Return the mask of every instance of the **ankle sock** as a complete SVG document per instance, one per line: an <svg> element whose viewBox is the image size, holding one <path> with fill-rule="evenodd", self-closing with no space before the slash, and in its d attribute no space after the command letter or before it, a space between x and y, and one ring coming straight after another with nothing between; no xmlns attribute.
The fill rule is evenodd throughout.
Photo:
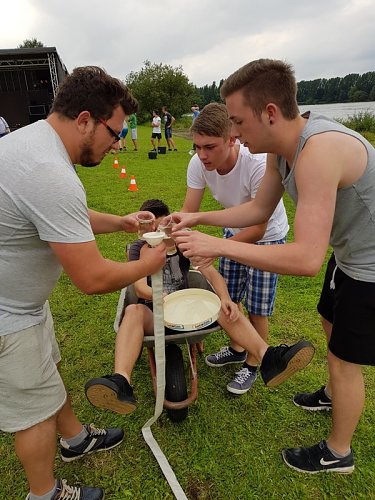
<svg viewBox="0 0 375 500"><path fill-rule="evenodd" d="M348 456L350 454L351 450L349 447L349 449L345 454L341 454L337 452L337 451L330 447L328 443L327 442L327 447L334 457L339 458L344 458Z"/></svg>
<svg viewBox="0 0 375 500"><path fill-rule="evenodd" d="M75 436L66 440L65 440L62 438L61 440L63 443L68 445L69 447L73 446L73 447L78 445L83 442L84 439L88 436L88 432L84 426L83 425L81 432Z"/></svg>
<svg viewBox="0 0 375 500"><path fill-rule="evenodd" d="M230 346L229 345L229 349L232 354L239 355L243 354L245 351L246 350L238 351L237 351Z"/></svg>
<svg viewBox="0 0 375 500"><path fill-rule="evenodd" d="M57 484L57 482L56 480L53 489L41 496L34 495L34 494L30 492L29 495L28 500L51 500L55 492Z"/></svg>

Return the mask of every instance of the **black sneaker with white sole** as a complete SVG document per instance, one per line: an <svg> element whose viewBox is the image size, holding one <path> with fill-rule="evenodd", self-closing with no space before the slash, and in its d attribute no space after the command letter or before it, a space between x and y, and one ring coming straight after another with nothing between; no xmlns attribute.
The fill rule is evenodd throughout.
<svg viewBox="0 0 375 500"><path fill-rule="evenodd" d="M260 368L261 375L266 386L270 387L274 387L283 382L295 373L306 367L313 358L315 349L309 341L302 340L291 346L283 344L276 347L269 347L264 355Z"/></svg>
<svg viewBox="0 0 375 500"><path fill-rule="evenodd" d="M56 488L51 500L103 500L105 496L104 492L101 488L97 488L85 486L72 486L68 485L65 479L60 480L58 479L56 483ZM30 500L30 494L27 494L26 500Z"/></svg>
<svg viewBox="0 0 375 500"><path fill-rule="evenodd" d="M332 409L332 400L326 395L325 390L325 386L322 386L319 390L313 393L298 393L293 397L293 401L295 405L309 411L326 411Z"/></svg>
<svg viewBox="0 0 375 500"><path fill-rule="evenodd" d="M136 408L136 400L134 396L132 387L124 376L116 373L117 374L91 379L85 385L85 393L87 398L93 406L104 409L108 409L116 413L123 414L127 414L133 412Z"/></svg>
<svg viewBox="0 0 375 500"><path fill-rule="evenodd" d="M297 471L313 474L321 472L335 472L345 474L349 474L353 472L354 468L354 459L352 450L346 457L340 458L335 457L328 448L326 441L322 440L321 442L313 446L304 448L294 448L284 449L282 452L282 456L286 464L293 469Z"/></svg>
<svg viewBox="0 0 375 500"><path fill-rule="evenodd" d="M91 425L85 424L84 426L88 433L87 437L83 441L83 442L76 446L70 446L62 439L60 439L60 445L61 457L64 462L70 462L92 453L99 451L109 450L119 445L123 441L124 431L119 428L97 429Z"/></svg>

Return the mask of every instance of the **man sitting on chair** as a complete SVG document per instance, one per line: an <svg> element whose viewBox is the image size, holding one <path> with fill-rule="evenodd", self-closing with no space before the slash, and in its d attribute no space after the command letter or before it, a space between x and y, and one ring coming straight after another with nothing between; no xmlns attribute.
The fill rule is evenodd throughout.
<svg viewBox="0 0 375 500"><path fill-rule="evenodd" d="M144 335L152 336L154 331L152 307L152 299L151 276L134 282L135 291L138 298L138 303L128 305L125 309L116 337L114 374L92 379L85 384L86 397L96 407L108 409L120 414L126 414L136 410L136 402L131 384L131 375L142 348ZM221 310L217 321L230 338L258 359L263 380L267 386L276 386L304 367L311 361L315 350L310 342L302 340L290 347L283 345L270 348L230 298L225 281L216 269L211 265L201 269L203 275L211 285L221 301ZM174 255L167 255L167 262L163 269L163 288L165 295L181 289L188 288L188 276L190 261L177 250ZM155 231L163 217L169 215L169 210L166 204L159 200L146 200L140 209L152 212L155 216ZM138 260L145 241L137 240L129 248L129 260ZM247 391L242 389L240 381L229 383L234 386L227 389L234 394L242 394ZM242 369L246 368L246 362Z"/></svg>

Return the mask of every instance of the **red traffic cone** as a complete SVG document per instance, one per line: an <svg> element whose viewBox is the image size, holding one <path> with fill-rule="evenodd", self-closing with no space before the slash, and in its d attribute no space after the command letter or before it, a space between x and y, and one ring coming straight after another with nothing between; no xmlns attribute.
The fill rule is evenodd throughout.
<svg viewBox="0 0 375 500"><path fill-rule="evenodd" d="M114 160L113 167L114 168L119 168L119 164L117 156Z"/></svg>
<svg viewBox="0 0 375 500"><path fill-rule="evenodd" d="M135 179L134 175L132 175L131 178L130 185L128 189L128 191L138 191L138 190Z"/></svg>
<svg viewBox="0 0 375 500"><path fill-rule="evenodd" d="M122 178L126 178L127 176L126 170L125 166L122 166L121 169L120 176L118 177Z"/></svg>

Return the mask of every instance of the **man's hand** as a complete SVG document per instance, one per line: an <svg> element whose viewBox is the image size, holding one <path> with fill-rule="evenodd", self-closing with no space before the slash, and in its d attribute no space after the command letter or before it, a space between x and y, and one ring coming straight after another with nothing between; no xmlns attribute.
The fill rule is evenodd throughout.
<svg viewBox="0 0 375 500"><path fill-rule="evenodd" d="M173 231L177 231L184 228L189 227L196 226L199 222L199 213L197 213L175 212L171 214L173 220L176 224L173 229Z"/></svg>
<svg viewBox="0 0 375 500"><path fill-rule="evenodd" d="M152 218L154 218L153 214L151 212L145 211L137 211L139 212L132 213L122 217L121 219L122 229L126 232L130 233L134 233L138 231L139 227L139 224L136 218L137 214L143 214L148 215Z"/></svg>
<svg viewBox="0 0 375 500"><path fill-rule="evenodd" d="M139 260L144 264L147 275L152 275L158 271L165 265L166 261L166 247L164 243L162 243L152 248L146 244L141 248Z"/></svg>
<svg viewBox="0 0 375 500"><path fill-rule="evenodd" d="M204 234L198 231L186 231L182 230L173 232L173 237L179 249L185 257L190 258L194 257L194 261L196 262L195 257L215 258L221 255L220 247L222 243L222 239Z"/></svg>
<svg viewBox="0 0 375 500"><path fill-rule="evenodd" d="M240 313L237 304L236 304L229 298L227 299L222 299L221 302L221 308L228 321L236 321L238 318Z"/></svg>

